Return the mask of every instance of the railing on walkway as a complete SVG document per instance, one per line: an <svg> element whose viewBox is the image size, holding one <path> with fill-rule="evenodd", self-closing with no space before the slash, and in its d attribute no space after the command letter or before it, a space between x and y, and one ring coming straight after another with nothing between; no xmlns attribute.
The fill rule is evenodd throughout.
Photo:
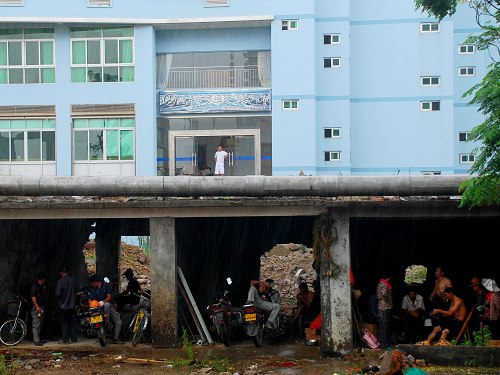
<svg viewBox="0 0 500 375"><path fill-rule="evenodd" d="M172 68L169 74L167 89L207 88L217 88L260 87L264 86L260 82L257 66L252 67L235 66L231 67L180 67Z"/></svg>

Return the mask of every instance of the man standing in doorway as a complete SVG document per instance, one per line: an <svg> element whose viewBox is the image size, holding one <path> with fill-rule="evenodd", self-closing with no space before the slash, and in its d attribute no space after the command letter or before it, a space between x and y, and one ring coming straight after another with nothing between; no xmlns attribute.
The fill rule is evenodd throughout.
<svg viewBox="0 0 500 375"><path fill-rule="evenodd" d="M42 346L43 344L40 338L40 334L44 318L46 298L46 277L45 273L38 273L36 277L36 281L31 288L31 298L33 306L31 311L33 340L36 346Z"/></svg>
<svg viewBox="0 0 500 375"><path fill-rule="evenodd" d="M222 145L218 145L217 150L217 151L214 156L215 162L216 162L215 167L215 175L222 176L224 176L224 160L228 157L228 153L222 149Z"/></svg>

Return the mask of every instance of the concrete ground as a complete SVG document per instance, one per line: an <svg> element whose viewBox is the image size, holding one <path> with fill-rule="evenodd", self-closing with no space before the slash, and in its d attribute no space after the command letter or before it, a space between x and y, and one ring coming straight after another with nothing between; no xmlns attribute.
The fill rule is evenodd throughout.
<svg viewBox="0 0 500 375"><path fill-rule="evenodd" d="M182 366L182 360L187 358L186 352L181 348L154 349L148 344L141 344L134 348L129 341L123 345L111 345L101 348L95 339L83 339L75 344L61 345L54 341L38 347L26 341L15 347L0 346L0 355L6 356L7 368L12 370L14 374L127 374L242 374L246 375L267 374L298 374L311 375L334 374L343 375L367 373L371 374L384 372L367 372L367 366L376 366L384 371L389 366L392 356L380 350L360 349L342 358L322 357L318 346L307 346L302 342L294 342L257 348L249 341L241 341L227 348L220 344L193 347L197 364L190 366ZM437 374L477 374L500 375L500 368L445 367L427 366L422 368L428 375Z"/></svg>

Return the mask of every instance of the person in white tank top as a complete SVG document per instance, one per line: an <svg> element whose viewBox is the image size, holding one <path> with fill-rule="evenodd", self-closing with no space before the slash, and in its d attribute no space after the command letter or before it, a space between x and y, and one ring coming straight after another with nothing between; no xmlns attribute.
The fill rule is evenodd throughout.
<svg viewBox="0 0 500 375"><path fill-rule="evenodd" d="M222 149L222 145L218 145L217 150L217 151L214 156L215 162L215 175L222 176L224 176L224 160L228 157L228 153Z"/></svg>

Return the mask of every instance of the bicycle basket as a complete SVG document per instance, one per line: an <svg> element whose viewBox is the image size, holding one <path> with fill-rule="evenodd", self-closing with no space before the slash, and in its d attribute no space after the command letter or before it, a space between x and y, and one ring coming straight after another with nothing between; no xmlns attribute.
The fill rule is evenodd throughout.
<svg viewBox="0 0 500 375"><path fill-rule="evenodd" d="M18 300L9 300L7 303L7 313L9 316L13 316L17 315L20 301Z"/></svg>

